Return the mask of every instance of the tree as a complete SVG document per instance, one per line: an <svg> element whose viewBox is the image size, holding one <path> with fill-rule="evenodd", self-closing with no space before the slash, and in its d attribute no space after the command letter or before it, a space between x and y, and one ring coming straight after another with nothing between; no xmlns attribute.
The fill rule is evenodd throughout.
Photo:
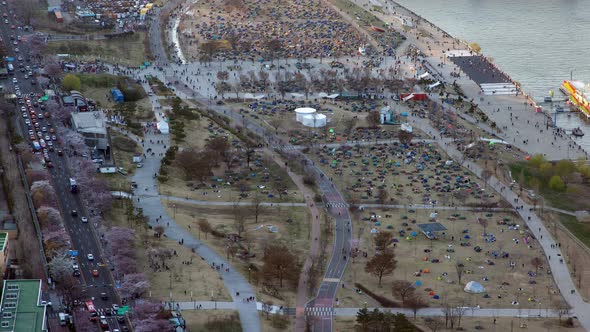
<svg viewBox="0 0 590 332"><path fill-rule="evenodd" d="M136 273L132 274L128 274L124 276L123 281L121 285L120 291L122 296L126 298L130 298L135 299L139 297L144 294L147 289L149 289L150 285L144 273Z"/></svg>
<svg viewBox="0 0 590 332"><path fill-rule="evenodd" d="M392 289L392 295L401 300L403 305L405 306L406 304L406 300L411 296L414 294L415 290L413 283L410 282L405 280L396 280L393 282Z"/></svg>
<svg viewBox="0 0 590 332"><path fill-rule="evenodd" d="M52 277L57 283L61 283L71 276L72 272L72 263L70 258L68 257L66 252L62 252L62 253L55 256L48 264L49 273Z"/></svg>
<svg viewBox="0 0 590 332"><path fill-rule="evenodd" d="M564 191L565 189L565 184L561 177L557 175L555 175L551 177L549 181L549 188L555 191L560 192Z"/></svg>
<svg viewBox="0 0 590 332"><path fill-rule="evenodd" d="M275 130L275 135L278 135L278 130L282 125L283 124L283 120L277 117L275 117L269 121L269 123Z"/></svg>
<svg viewBox="0 0 590 332"><path fill-rule="evenodd" d="M261 196L257 193L256 193L253 198L252 203L252 211L254 215L256 225L258 222L259 216L260 216L264 209L262 202Z"/></svg>
<svg viewBox="0 0 590 332"><path fill-rule="evenodd" d="M489 169L484 169L481 174L481 175L484 180L486 190L487 190L488 182L492 175L492 171L488 170Z"/></svg>
<svg viewBox="0 0 590 332"><path fill-rule="evenodd" d="M239 237L241 237L242 234L245 230L245 224L249 214L247 208L243 206L241 206L236 202L235 202L232 210L234 218L234 227Z"/></svg>
<svg viewBox="0 0 590 332"><path fill-rule="evenodd" d="M392 243L393 235L391 232L385 231L381 231L375 235L373 239L377 250L381 252L387 250L388 246Z"/></svg>
<svg viewBox="0 0 590 332"><path fill-rule="evenodd" d="M210 151L211 151L216 158L217 158L216 162L218 162L226 157L227 153L230 148L230 144L227 138L225 137L217 137L212 139L207 142L205 147Z"/></svg>
<svg viewBox="0 0 590 332"><path fill-rule="evenodd" d="M561 160L559 161L558 161L554 168L557 173L564 181L566 186L574 172L576 172L577 168L574 162L570 160Z"/></svg>
<svg viewBox="0 0 590 332"><path fill-rule="evenodd" d="M417 315L418 310L427 306L425 300L419 294L413 293L411 296L406 299L406 301L405 305L412 310L414 318L415 320Z"/></svg>
<svg viewBox="0 0 590 332"><path fill-rule="evenodd" d="M486 230L488 225L488 221L486 219L482 218L478 218L478 223L482 226L483 230L483 235L485 238L486 234Z"/></svg>
<svg viewBox="0 0 590 332"><path fill-rule="evenodd" d="M537 275L538 271L539 268L543 265L543 261L538 257L534 257L531 261L531 265L535 268L535 275Z"/></svg>
<svg viewBox="0 0 590 332"><path fill-rule="evenodd" d="M278 279L279 283L279 287L283 288L283 280L288 277L292 277L292 281L295 285L298 278L300 267L297 261L297 257L293 254L290 251L285 245L271 245L264 249L262 273L267 280Z"/></svg>
<svg viewBox="0 0 590 332"><path fill-rule="evenodd" d="M481 52L481 48L479 44L475 42L473 42L469 44L469 48L474 52L479 54Z"/></svg>
<svg viewBox="0 0 590 332"><path fill-rule="evenodd" d="M392 250L386 250L385 251L375 256L370 260L366 264L365 271L379 278L379 286L381 286L382 276L392 274L396 266L395 256Z"/></svg>
<svg viewBox="0 0 590 332"><path fill-rule="evenodd" d="M214 41L207 41L203 43L201 43L199 47L200 51L199 61L206 62L210 62L213 58L216 52L217 52L218 46L216 42Z"/></svg>
<svg viewBox="0 0 590 332"><path fill-rule="evenodd" d="M398 138L401 144L410 144L413 138L413 133L405 130L400 130L398 133Z"/></svg>
<svg viewBox="0 0 590 332"><path fill-rule="evenodd" d="M29 38L28 42L30 53L32 56L36 57L40 56L44 52L47 47L47 45L41 37L36 35Z"/></svg>
<svg viewBox="0 0 590 332"><path fill-rule="evenodd" d="M211 233L212 228L210 224L207 219L203 218L201 218L198 223L199 229L201 232L205 233L205 237L207 240L207 235L210 231Z"/></svg>
<svg viewBox="0 0 590 332"><path fill-rule="evenodd" d="M77 331L99 332L98 326L95 322L91 321L87 311L81 310L74 310L73 315L75 330Z"/></svg>
<svg viewBox="0 0 590 332"><path fill-rule="evenodd" d="M380 115L379 111L370 111L366 118L369 127L374 128L376 128L381 122Z"/></svg>
<svg viewBox="0 0 590 332"><path fill-rule="evenodd" d="M458 277L458 281L460 285L461 283L462 275L463 275L465 267L464 266L462 263L458 263L454 266L456 267L456 272Z"/></svg>
<svg viewBox="0 0 590 332"><path fill-rule="evenodd" d="M39 7L38 1L32 0L20 0L12 2L15 10L19 17L23 19L26 25L30 25L32 20L35 16Z"/></svg>
<svg viewBox="0 0 590 332"><path fill-rule="evenodd" d="M442 318L438 317L427 317L425 318L424 319L424 325L426 325L432 332L436 332L437 330L443 326L443 322Z"/></svg>
<svg viewBox="0 0 590 332"><path fill-rule="evenodd" d="M81 87L81 82L79 77L75 75L71 74L66 74L62 81L62 86L65 91L77 90L79 91Z"/></svg>
<svg viewBox="0 0 590 332"><path fill-rule="evenodd" d="M382 205L386 204L389 197L389 194L386 188L381 188L378 190L377 197L378 204Z"/></svg>

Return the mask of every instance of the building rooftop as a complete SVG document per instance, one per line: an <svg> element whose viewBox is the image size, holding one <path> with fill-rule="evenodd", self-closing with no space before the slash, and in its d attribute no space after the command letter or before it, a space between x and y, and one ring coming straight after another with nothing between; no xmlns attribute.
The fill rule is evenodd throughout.
<svg viewBox="0 0 590 332"><path fill-rule="evenodd" d="M15 332L40 332L47 331L46 321L45 317L46 313L46 307L40 304L41 286L41 280L5 280L4 285L1 303L2 313L0 317L0 332L6 332L10 331Z"/></svg>
<svg viewBox="0 0 590 332"><path fill-rule="evenodd" d="M5 250L7 242L8 234L9 233L4 232L0 232L0 252L3 252Z"/></svg>
<svg viewBox="0 0 590 332"><path fill-rule="evenodd" d="M72 113L72 118L75 127L78 132L85 133L98 134L107 135L106 118L102 112L80 112L78 113Z"/></svg>

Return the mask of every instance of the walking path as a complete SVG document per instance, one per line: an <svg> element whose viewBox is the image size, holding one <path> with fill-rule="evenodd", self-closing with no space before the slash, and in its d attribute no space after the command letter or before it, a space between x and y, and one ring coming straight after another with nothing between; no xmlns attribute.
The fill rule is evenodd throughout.
<svg viewBox="0 0 590 332"><path fill-rule="evenodd" d="M183 245L194 250L200 256L210 264L221 265L225 267L231 266L226 260L204 244L196 239L188 232L174 221L166 212L162 204L154 174L159 172L161 158L160 153L164 154L169 143L169 136L148 132L145 136L144 150L150 148L156 153L154 157L149 156L143 161L144 167L137 169L132 179L137 182L138 186L135 193L134 202L137 206L142 208L144 215L148 218L150 226L161 225L166 227L164 235L173 240L183 242ZM243 302L245 298L257 295L250 285L239 272L232 268L226 273L222 267L220 277L235 303L239 314L243 331L260 331L260 322L254 302ZM159 140L161 144L150 143L150 139L153 143Z"/></svg>
<svg viewBox="0 0 590 332"><path fill-rule="evenodd" d="M488 308L464 307L465 312L463 317L521 317L540 318L544 317L555 318L559 316L555 311L544 308L532 308L528 309L508 308ZM184 310L235 310L236 306L235 302L196 301L191 302L172 302L172 306ZM347 307L343 308L334 308L330 311L316 312L316 314L322 313L327 316L352 317L356 316L359 310L364 309L359 307ZM417 312L417 316L425 317L440 316L444 316L444 308L438 307L431 307L421 309ZM409 317L413 316L413 310L405 308L388 308L378 307L376 308L366 308L370 311L377 309L384 312L401 313ZM292 308L283 308L276 306L272 306L266 310L272 313L279 313L288 314L292 313ZM262 301L256 303L257 310L262 311L263 305ZM169 302L164 302L165 305L169 305ZM314 310L310 307L310 311Z"/></svg>

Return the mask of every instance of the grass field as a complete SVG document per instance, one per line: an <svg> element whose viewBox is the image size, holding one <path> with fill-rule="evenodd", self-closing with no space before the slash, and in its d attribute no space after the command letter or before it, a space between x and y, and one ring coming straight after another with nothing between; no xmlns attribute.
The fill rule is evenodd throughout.
<svg viewBox="0 0 590 332"><path fill-rule="evenodd" d="M523 224L515 215L506 213L479 213L460 211L440 211L435 219L448 229L439 235L439 239L431 241L426 238L413 223L429 223L429 212L408 213L403 210L374 210L363 214L360 221L354 222L353 236L359 240L358 249L369 254L367 259L360 255L347 269L344 278L347 288L339 290L338 296L341 306L362 306L366 301L370 307L377 304L365 294L359 295L354 290L354 283L360 283L375 293L394 299L391 290L392 281L399 279L421 284L417 289L430 306L440 306L444 300L459 305L463 303L467 306L479 305L485 308L510 307L513 300L519 302L520 308L537 308L541 302L543 306L552 304L557 297L553 280L543 267L539 268L536 276L531 262L534 257L540 257L543 266L548 266L540 248L535 240L528 238L525 227L510 227L499 222ZM394 251L396 255L397 266L392 276L385 276L379 288L376 276L369 275L364 271L365 263L372 257L376 251L371 230L392 232L394 236ZM485 292L480 294L467 293L463 289L468 281L477 281L485 287ZM460 263L466 267L459 284L455 266ZM487 238L483 236L483 227L477 222L478 218L486 219L488 223L486 230ZM494 258L492 252L505 252L509 254L508 258ZM377 225L366 217L371 213L375 214L381 225ZM429 292L432 292L441 298L436 300ZM399 236L402 229L408 236ZM411 231L417 231L416 237L411 236ZM510 267L510 262L514 262L514 267ZM478 246L482 251L476 252ZM436 258L439 262L433 262Z"/></svg>
<svg viewBox="0 0 590 332"><path fill-rule="evenodd" d="M233 310L183 310L182 315L186 321L187 331L192 332L241 332L242 330L239 319L238 312Z"/></svg>
<svg viewBox="0 0 590 332"><path fill-rule="evenodd" d="M258 222L256 225L253 212L243 212L249 215L245 225L245 231L242 235L244 239L241 244L248 247L250 251L255 257L247 260L236 257L228 260L235 268L240 269L245 278L250 279L248 268L248 264L255 264L259 269L262 265L260 260L263 256L263 250L270 244L285 244L302 262L305 258L310 244L310 227L309 214L306 208L298 207L276 207L270 208L266 207L261 211ZM232 206L222 207L212 207L175 203L168 203L163 199L163 204L167 205L167 213L174 218L179 225L183 226L186 230L205 243L223 257L227 256L226 247L228 241L224 238L217 238L210 234L206 235L201 233L198 228L198 219L204 218L208 220L214 230L228 234L235 234ZM286 286L278 289L282 299L276 298L262 292L262 282L253 285L257 290L257 297L272 300L273 304L289 306L295 306L295 292ZM274 233L268 229L272 226L277 229Z"/></svg>
<svg viewBox="0 0 590 332"><path fill-rule="evenodd" d="M231 301L231 298L225 289L223 282L214 270L189 249L177 243L164 237L154 239L152 231L144 231L127 221L124 205L125 200L115 200L111 211L104 217L114 226L127 227L135 229L137 235L136 250L138 270L144 272L148 278L151 286L146 295L161 301L198 301L203 300ZM147 249L165 247L175 251L176 255L166 262L170 270L163 269L156 271L149 266L147 259ZM181 264L186 261L191 262L190 264Z"/></svg>
<svg viewBox="0 0 590 332"><path fill-rule="evenodd" d="M146 32L135 32L132 36L117 38L110 40L80 41L49 41L46 54L69 54L73 56L81 56L85 58L92 58L99 59L108 63L118 63L130 66L138 66L148 59L145 48L145 43L147 36Z"/></svg>

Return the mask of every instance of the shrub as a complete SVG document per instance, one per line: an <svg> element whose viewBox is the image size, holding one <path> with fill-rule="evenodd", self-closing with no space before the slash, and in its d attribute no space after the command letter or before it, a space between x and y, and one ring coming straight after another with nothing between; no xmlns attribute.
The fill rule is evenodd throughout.
<svg viewBox="0 0 590 332"><path fill-rule="evenodd" d="M565 184L561 177L557 175L553 175L549 181L549 188L556 191L561 192L565 190Z"/></svg>
<svg viewBox="0 0 590 332"><path fill-rule="evenodd" d="M312 186L316 184L315 179L314 177L310 175L307 175L303 177L303 182L305 185Z"/></svg>
<svg viewBox="0 0 590 332"><path fill-rule="evenodd" d="M369 296L375 300L382 306L387 308L400 307L400 305L396 302L383 296L374 293L365 287L361 284L357 283L354 283L355 287L359 289Z"/></svg>

